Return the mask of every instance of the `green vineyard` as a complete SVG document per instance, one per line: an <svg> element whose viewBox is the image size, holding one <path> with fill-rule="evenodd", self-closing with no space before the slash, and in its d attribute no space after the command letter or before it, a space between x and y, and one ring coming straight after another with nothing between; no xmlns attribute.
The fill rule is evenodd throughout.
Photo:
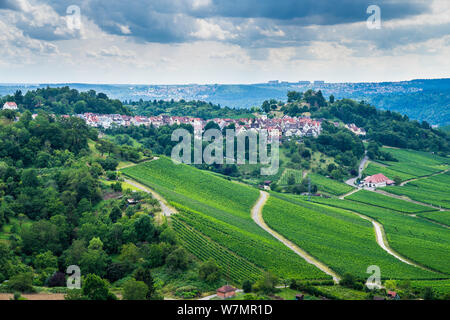
<svg viewBox="0 0 450 320"><path fill-rule="evenodd" d="M259 196L259 191L242 184L231 182L204 171L185 165L174 165L170 159L162 158L158 160L123 169L123 173L144 184L149 186L159 193L179 211L175 218L187 225L194 233L198 232L245 260L250 264L267 271L268 269L283 278L310 279L329 279L328 275L308 263L262 229L251 219L251 209ZM225 257L217 261L224 271L228 267ZM245 273L242 277L252 277L253 271ZM195 255L200 257L199 253L191 247L190 251Z"/></svg>
<svg viewBox="0 0 450 320"><path fill-rule="evenodd" d="M354 188L346 184L317 174L311 173L307 175L311 179L311 183L317 185L319 191L325 192L334 195L342 195L349 192L353 190Z"/></svg>
<svg viewBox="0 0 450 320"><path fill-rule="evenodd" d="M398 195L406 196L414 200L440 207L450 209L450 172L444 173L430 177L412 181L401 187L387 187L383 189L386 191Z"/></svg>
<svg viewBox="0 0 450 320"><path fill-rule="evenodd" d="M295 184L298 184L302 182L302 172L303 171L294 169L288 168L286 168L283 173L279 181L279 184L282 185L288 185L289 183L289 179L292 175L294 178Z"/></svg>
<svg viewBox="0 0 450 320"><path fill-rule="evenodd" d="M351 210L373 218L382 224L386 233L389 244L396 251L407 258L412 260L422 265L441 272L440 278L449 278L450 272L450 234L446 228L420 218L407 215L391 210L347 200L327 199L317 197L312 200L318 203L325 204L332 207L336 207Z"/></svg>
<svg viewBox="0 0 450 320"><path fill-rule="evenodd" d="M269 226L314 256L340 274L350 273L365 278L367 268L371 265L377 265L382 269L382 278L413 279L427 279L439 278L439 274L408 265L398 260L379 247L375 241L373 227L371 223L348 211L336 208L331 208L305 201L298 197L274 195L268 201L263 210L263 218Z"/></svg>
<svg viewBox="0 0 450 320"><path fill-rule="evenodd" d="M173 226L180 240L182 240L188 250L201 260L205 261L212 258L221 266L224 266L222 271L226 276L229 279L235 283L241 283L245 280L255 281L262 276L262 270L256 267L244 259L231 252L210 239L201 234L197 231L188 226L175 215L172 219Z"/></svg>
<svg viewBox="0 0 450 320"><path fill-rule="evenodd" d="M361 190L347 197L345 199L354 201L368 204L398 211L406 213L414 213L432 211L436 211L435 209L406 201L390 197L377 193L365 190Z"/></svg>

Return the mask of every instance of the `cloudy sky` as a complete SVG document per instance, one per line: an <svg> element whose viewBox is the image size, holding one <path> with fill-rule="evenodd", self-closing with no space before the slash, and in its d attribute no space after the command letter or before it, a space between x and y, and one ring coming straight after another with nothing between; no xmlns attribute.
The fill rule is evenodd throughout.
<svg viewBox="0 0 450 320"><path fill-rule="evenodd" d="M288 81L309 80L325 80L331 82L384 81L450 77L450 0L444 0L256 0L0 0L0 83L24 82L28 83L63 82L170 84L199 83L255 83L276 79ZM381 24L379 29L369 28L366 21L373 13L366 13L369 5L377 5L380 9Z"/></svg>

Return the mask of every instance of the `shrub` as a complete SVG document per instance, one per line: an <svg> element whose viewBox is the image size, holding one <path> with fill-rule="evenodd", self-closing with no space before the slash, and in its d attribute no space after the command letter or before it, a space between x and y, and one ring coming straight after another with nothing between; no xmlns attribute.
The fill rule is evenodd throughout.
<svg viewBox="0 0 450 320"><path fill-rule="evenodd" d="M132 278L125 282L125 283L123 287L123 299L126 300L146 300L147 295L148 291L148 286L142 281L137 281L136 279Z"/></svg>
<svg viewBox="0 0 450 320"><path fill-rule="evenodd" d="M51 287L62 287L66 285L66 283L65 274L61 272L55 272L48 280L48 286Z"/></svg>
<svg viewBox="0 0 450 320"><path fill-rule="evenodd" d="M185 287L181 287L176 290L175 295L183 298L184 299L191 299L199 296L200 295L200 291L196 287L192 286L183 286Z"/></svg>
<svg viewBox="0 0 450 320"><path fill-rule="evenodd" d="M8 281L7 285L9 289L9 290L13 291L22 292L34 292L33 285L32 286L33 280L33 275L30 271L26 273L21 273L14 276Z"/></svg>
<svg viewBox="0 0 450 320"><path fill-rule="evenodd" d="M245 280L242 285L244 293L250 293L252 291L252 287L253 285L251 281L249 280Z"/></svg>

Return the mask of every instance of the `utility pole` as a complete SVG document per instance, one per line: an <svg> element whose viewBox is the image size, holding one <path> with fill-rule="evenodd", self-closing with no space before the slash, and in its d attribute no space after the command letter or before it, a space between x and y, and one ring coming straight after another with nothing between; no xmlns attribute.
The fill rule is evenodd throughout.
<svg viewBox="0 0 450 320"><path fill-rule="evenodd" d="M312 200L311 199L311 180L309 176L308 178L308 201Z"/></svg>

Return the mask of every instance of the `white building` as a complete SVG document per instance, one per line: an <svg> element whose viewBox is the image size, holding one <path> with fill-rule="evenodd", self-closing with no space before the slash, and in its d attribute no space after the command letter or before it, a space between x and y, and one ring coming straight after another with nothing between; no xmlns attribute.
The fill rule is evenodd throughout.
<svg viewBox="0 0 450 320"><path fill-rule="evenodd" d="M5 104L3 106L3 110L17 110L18 108L16 103L14 102L5 102Z"/></svg>
<svg viewBox="0 0 450 320"><path fill-rule="evenodd" d="M385 176L381 173L375 175L369 176L365 178L363 183L365 187L369 188L373 188L384 187L388 185L393 185L395 182L391 180Z"/></svg>

